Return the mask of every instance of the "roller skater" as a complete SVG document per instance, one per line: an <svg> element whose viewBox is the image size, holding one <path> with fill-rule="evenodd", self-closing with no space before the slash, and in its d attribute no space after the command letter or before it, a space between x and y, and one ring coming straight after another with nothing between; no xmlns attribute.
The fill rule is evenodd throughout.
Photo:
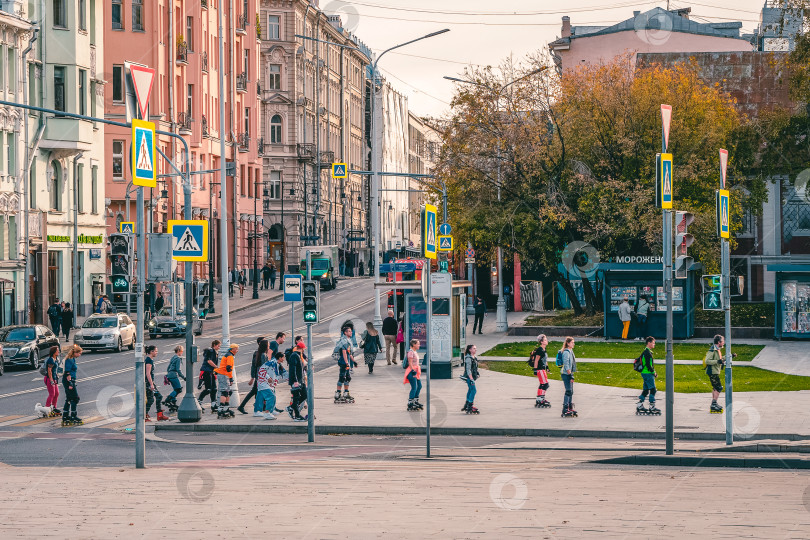
<svg viewBox="0 0 810 540"><path fill-rule="evenodd" d="M548 378L549 367L548 366L546 348L548 344L547 338L543 333L537 337L538 346L532 353L528 362L533 371L537 377L539 382L535 404L534 406L538 408L548 408L552 405L546 400L545 396L546 392L549 387Z"/></svg>
<svg viewBox="0 0 810 540"><path fill-rule="evenodd" d="M218 340L213 340L210 348L203 350L203 362L201 368L201 379L205 389L200 394L198 400L204 411L203 401L205 397L210 397L212 414L216 413L218 408L216 399L217 395L217 380L214 371L218 366L219 361L218 352L222 343Z"/></svg>
<svg viewBox="0 0 810 540"><path fill-rule="evenodd" d="M464 372L461 377L467 384L468 390L464 407L462 410L468 414L479 414L478 409L473 406L475 396L477 392L475 382L480 375L478 369L478 362L475 356L477 349L476 345L468 344L465 350L464 357Z"/></svg>
<svg viewBox="0 0 810 540"><path fill-rule="evenodd" d="M333 357L337 362L340 368L335 397L335 403L354 403L354 398L352 398L349 392L349 384L351 380L351 369L357 365L353 357L351 340L353 329L350 325L344 324L341 330L342 336L338 341L333 353ZM340 397L341 387L344 394Z"/></svg>
<svg viewBox="0 0 810 540"><path fill-rule="evenodd" d="M184 350L183 346L178 346L174 349L175 353L171 359L167 368L167 379L173 389L171 393L166 398L163 403L171 413L177 412L179 408L176 398L183 390L180 379L186 380L184 375L181 370L182 361L182 357Z"/></svg>
<svg viewBox="0 0 810 540"><path fill-rule="evenodd" d="M222 358L219 366L214 370L217 380L217 387L220 398L220 402L217 411L217 417L218 419L235 417L235 413L230 408L230 399L235 372L235 355L239 349L238 344L231 344L227 352Z"/></svg>
<svg viewBox="0 0 810 540"><path fill-rule="evenodd" d="M77 416L77 405L80 399L78 394L76 385L77 367L77 359L82 355L82 348L74 344L70 349L65 359L64 373L62 382L65 390L65 402L62 413L62 426L82 425L83 421Z"/></svg>
<svg viewBox="0 0 810 540"><path fill-rule="evenodd" d="M657 373L654 368L654 363L653 350L656 343L654 338L650 336L646 338L646 346L644 350L634 363L634 369L640 373L643 380L643 386L636 409L636 415L660 415L661 411L655 407L656 395L657 391L655 381L657 377ZM649 394L649 409L644 407L645 400Z"/></svg>
<svg viewBox="0 0 810 540"><path fill-rule="evenodd" d="M51 407L50 416L53 417L60 416L63 412L57 408L59 393L58 377L59 365L59 347L53 345L49 352L49 356L44 365L44 382L48 393L48 397L45 403L45 407ZM40 368L40 374L43 374L43 368ZM0 345L0 353L2 353L2 348Z"/></svg>
<svg viewBox="0 0 810 540"><path fill-rule="evenodd" d="M306 398L306 389L305 384L303 352L306 348L302 336L294 336L294 346L288 358L288 371L289 375L288 379L291 389L292 398L290 406L286 409L292 420L298 422L307 420L300 412L300 405Z"/></svg>
<svg viewBox="0 0 810 540"><path fill-rule="evenodd" d="M563 364L561 368L561 376L565 389L565 394L562 409L561 417L574 417L578 416L577 412L574 408L572 401L573 392L574 374L577 370L576 365L576 359L573 350L576 341L571 337L566 337L562 354Z"/></svg>
<svg viewBox="0 0 810 540"><path fill-rule="evenodd" d="M418 398L422 387L421 378L421 367L419 363L417 351L420 345L419 339L412 339L410 342L410 349L407 353L406 358L406 369L403 384L410 384L410 390L407 411L416 411L421 410L422 406L418 402Z"/></svg>
<svg viewBox="0 0 810 540"><path fill-rule="evenodd" d="M154 402L158 421L165 421L170 419L163 413L162 406L162 396L156 387L154 380L154 362L158 352L156 345L150 345L145 348L144 366L146 398L145 413L145 421L150 422L149 412Z"/></svg>
<svg viewBox="0 0 810 540"><path fill-rule="evenodd" d="M712 401L709 412L713 414L719 414L723 413L724 408L717 403L720 393L724 391L720 377L722 369L724 369L724 360L721 351L725 344L723 335L715 335L713 339L713 344L707 352L704 358L705 371L709 378L712 389Z"/></svg>

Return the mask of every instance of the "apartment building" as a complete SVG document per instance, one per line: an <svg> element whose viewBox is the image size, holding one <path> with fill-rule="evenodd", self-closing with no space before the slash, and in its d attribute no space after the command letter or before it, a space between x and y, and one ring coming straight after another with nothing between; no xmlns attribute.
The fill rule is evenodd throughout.
<svg viewBox="0 0 810 540"><path fill-rule="evenodd" d="M157 69L149 102L149 120L156 123L157 129L178 134L186 140L190 148L188 158L191 172L216 171L192 175L192 218L210 220L210 262L193 264L194 279L208 279L210 269L220 281L220 219L223 203L227 211L228 264L231 269L252 271L254 255L263 263L264 246L256 242L254 232L262 234L262 176L259 96L261 92L259 61L260 30L257 21L257 0L110 0L104 13L103 36L105 47L104 77L107 82L103 105L107 118L123 120L126 116L126 62L139 63ZM104 148L109 157L104 179L106 185L109 215L108 232L115 232L122 221L134 221L135 210L129 158L131 139L130 129L107 127ZM146 191L146 231L165 232L167 219L184 219L183 184L179 175L159 179L158 188ZM157 136L158 148L180 168L185 163L184 146L170 136ZM219 9L224 17L224 63L219 62ZM219 171L222 159L232 164L234 174L221 184ZM158 173L167 175L175 172L163 158L158 157ZM220 101L225 103L224 132L220 128ZM225 156L220 151L220 139L225 138ZM219 90L220 76L224 77L224 95ZM178 265L178 278L184 275L183 265Z"/></svg>
<svg viewBox="0 0 810 540"><path fill-rule="evenodd" d="M425 175L432 174L435 165L439 158L441 139L438 133L422 118L410 112L408 116L408 132L409 170L410 174ZM421 205L431 201L427 198L426 186L434 184L429 179L421 180L417 177L410 179L408 198L407 227L406 226L407 250L409 254L420 254L421 235L419 213Z"/></svg>

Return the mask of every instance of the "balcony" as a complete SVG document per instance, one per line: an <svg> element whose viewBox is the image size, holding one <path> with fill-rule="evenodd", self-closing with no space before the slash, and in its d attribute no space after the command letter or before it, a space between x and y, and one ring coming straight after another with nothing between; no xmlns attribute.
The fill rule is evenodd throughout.
<svg viewBox="0 0 810 540"><path fill-rule="evenodd" d="M320 154L320 169L325 169L323 168L329 169L334 161L334 151L322 151Z"/></svg>
<svg viewBox="0 0 810 540"><path fill-rule="evenodd" d="M240 92L247 92L247 73L242 72L236 78L236 90Z"/></svg>
<svg viewBox="0 0 810 540"><path fill-rule="evenodd" d="M202 53L201 58L201 70L206 73L209 71L208 62L208 55L207 51L206 51Z"/></svg>
<svg viewBox="0 0 810 540"><path fill-rule="evenodd" d="M247 152L251 149L249 147L250 139L250 135L247 132L238 134L238 150L241 152Z"/></svg>
<svg viewBox="0 0 810 540"><path fill-rule="evenodd" d="M315 145L311 143L298 143L297 146L297 153L299 160L305 161L314 160L315 156Z"/></svg>
<svg viewBox="0 0 810 540"><path fill-rule="evenodd" d="M262 88L260 83L261 82L257 81L257 95L259 95L260 96L262 92Z"/></svg>
<svg viewBox="0 0 810 540"><path fill-rule="evenodd" d="M262 137L258 139L257 144L258 151L259 155L265 155L265 143L263 137Z"/></svg>
<svg viewBox="0 0 810 540"><path fill-rule="evenodd" d="M208 9L208 0L200 0L201 7L204 9Z"/></svg>
<svg viewBox="0 0 810 540"><path fill-rule="evenodd" d="M202 135L203 137L207 137L209 136L207 119L205 115L202 115L201 120L201 125Z"/></svg>
<svg viewBox="0 0 810 540"><path fill-rule="evenodd" d="M249 21L247 15L243 15L237 20L236 32L244 35L247 34L247 29Z"/></svg>
<svg viewBox="0 0 810 540"><path fill-rule="evenodd" d="M179 64L188 64L188 47L187 42L182 40L178 40L177 44L176 61Z"/></svg>
<svg viewBox="0 0 810 540"><path fill-rule="evenodd" d="M190 112L180 112L178 120L178 128L181 134L191 134L191 126L193 119Z"/></svg>

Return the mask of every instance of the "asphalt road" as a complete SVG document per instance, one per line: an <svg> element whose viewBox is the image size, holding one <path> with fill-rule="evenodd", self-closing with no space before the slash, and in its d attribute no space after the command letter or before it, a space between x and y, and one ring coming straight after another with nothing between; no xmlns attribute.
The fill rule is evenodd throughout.
<svg viewBox="0 0 810 540"><path fill-rule="evenodd" d="M131 416L134 375L134 351L119 352L103 351L83 353L78 365L79 416L86 419L102 416ZM355 327L362 331L365 321L373 320L374 308L372 279L342 280L336 290L321 292L321 322L313 328L314 367L316 371L331 366L331 353L343 322L351 317L355 322ZM278 331L291 332L290 304L279 300L268 300L267 304L230 315L230 342L239 344L241 349L236 359L236 373L241 392L248 392L249 364L258 336L274 337ZM45 403L47 395L42 376L37 371L11 367L0 379L0 417L11 415L33 415L36 403ZM147 337L145 344L156 344L159 349L156 381L165 397L172 387L162 385L163 376L174 347L186 343L184 338L159 338L152 340ZM222 320L217 319L205 322L202 336L195 337L202 359L202 348L209 346L212 339L222 339ZM295 309L295 333L306 336L306 326L302 322L300 302ZM292 341L288 335L284 348L291 345ZM103 402L104 410L99 411L98 402ZM60 395L59 404L61 409L64 395ZM382 310L386 309L383 298ZM44 425L36 428L43 431ZM4 429L0 420L0 429Z"/></svg>

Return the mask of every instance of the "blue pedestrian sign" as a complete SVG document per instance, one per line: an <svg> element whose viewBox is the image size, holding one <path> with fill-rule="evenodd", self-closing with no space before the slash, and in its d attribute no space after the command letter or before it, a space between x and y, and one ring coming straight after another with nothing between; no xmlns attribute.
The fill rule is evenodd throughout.
<svg viewBox="0 0 810 540"><path fill-rule="evenodd" d="M283 300L286 302L298 302L302 301L302 275L298 274L294 274L290 275L284 275L282 284L283 288Z"/></svg>
<svg viewBox="0 0 810 540"><path fill-rule="evenodd" d="M728 190L717 190L717 230L718 236L724 239L730 239L729 207L729 196L730 194Z"/></svg>
<svg viewBox="0 0 810 540"><path fill-rule="evenodd" d="M444 223L439 226L439 234L444 236L448 236L452 233L452 229L449 223Z"/></svg>
<svg viewBox="0 0 810 540"><path fill-rule="evenodd" d="M193 262L208 261L208 220L168 220L168 231L173 237L172 243L173 247L172 258L178 261Z"/></svg>
<svg viewBox="0 0 810 540"><path fill-rule="evenodd" d="M134 230L135 224L134 222L121 222L120 224L120 228L119 232L121 233L128 234L134 234Z"/></svg>
<svg viewBox="0 0 810 540"><path fill-rule="evenodd" d="M155 132L155 123L134 119L132 121L132 181L134 185L153 188L157 187L156 147Z"/></svg>
<svg viewBox="0 0 810 540"><path fill-rule="evenodd" d="M347 163L332 163L332 179L343 179L347 178Z"/></svg>
<svg viewBox="0 0 810 540"><path fill-rule="evenodd" d="M667 153L657 154L656 181L656 202L658 208L670 210L673 204L673 159L672 154Z"/></svg>
<svg viewBox="0 0 810 540"><path fill-rule="evenodd" d="M426 204L422 213L422 245L423 257L431 259L436 259L437 255L437 210L436 206Z"/></svg>
<svg viewBox="0 0 810 540"><path fill-rule="evenodd" d="M448 236L439 235L439 245L438 247L439 251L453 251L453 240L452 236L446 235Z"/></svg>

